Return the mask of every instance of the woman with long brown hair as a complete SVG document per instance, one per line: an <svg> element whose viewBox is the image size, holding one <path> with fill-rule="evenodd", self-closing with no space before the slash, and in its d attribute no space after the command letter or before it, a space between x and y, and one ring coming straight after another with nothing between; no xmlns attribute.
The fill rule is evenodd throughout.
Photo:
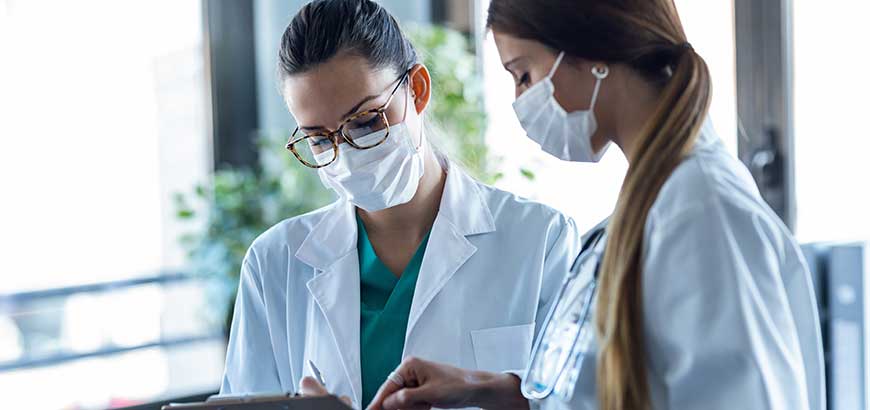
<svg viewBox="0 0 870 410"><path fill-rule="evenodd" d="M529 358L524 377L460 369L416 359L405 360L387 379L370 407L376 410L441 407L527 408L531 406L573 409L821 409L825 408L823 368L818 315L807 266L792 235L761 198L746 168L724 149L707 118L712 86L707 66L687 40L673 0L491 0L488 21L504 65L516 82L515 112L527 134L547 152L566 161L596 162L610 145L617 145L630 164L612 217L589 234ZM567 188L583 184L566 178Z"/></svg>

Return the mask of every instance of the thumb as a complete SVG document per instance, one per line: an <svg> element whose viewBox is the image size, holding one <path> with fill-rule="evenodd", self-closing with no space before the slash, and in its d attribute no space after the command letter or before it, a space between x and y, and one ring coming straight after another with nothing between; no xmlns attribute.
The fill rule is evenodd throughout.
<svg viewBox="0 0 870 410"><path fill-rule="evenodd" d="M304 377L300 382L300 391L301 395L306 396L325 396L329 394L325 387L320 384L317 380L310 376L308 377Z"/></svg>
<svg viewBox="0 0 870 410"><path fill-rule="evenodd" d="M432 389L425 386L410 388L404 388L385 398L382 405L384 410L391 410L430 409L435 404L433 401L438 398L432 394Z"/></svg>

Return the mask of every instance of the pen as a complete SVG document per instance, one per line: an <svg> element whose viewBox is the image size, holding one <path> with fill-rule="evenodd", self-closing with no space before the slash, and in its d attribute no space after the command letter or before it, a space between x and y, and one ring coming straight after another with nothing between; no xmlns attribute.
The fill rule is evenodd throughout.
<svg viewBox="0 0 870 410"><path fill-rule="evenodd" d="M313 361L309 360L308 363L310 369L313 375L319 384L320 384L325 387L325 382L323 378L322 374L313 362Z"/></svg>

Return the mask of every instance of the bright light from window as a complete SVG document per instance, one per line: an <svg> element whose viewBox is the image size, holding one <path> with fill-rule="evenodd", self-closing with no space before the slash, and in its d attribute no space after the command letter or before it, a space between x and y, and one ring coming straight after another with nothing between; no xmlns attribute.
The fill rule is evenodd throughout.
<svg viewBox="0 0 870 410"><path fill-rule="evenodd" d="M870 3L865 1L832 0L822 2L806 1L794 3L795 146L796 152L797 236L802 242L815 241L870 240L870 132L866 120L868 116L870 89L870 55L867 51L870 29L865 19L870 13Z"/></svg>
<svg viewBox="0 0 870 410"><path fill-rule="evenodd" d="M142 2L29 0L5 2L0 9L3 16L0 26L0 126L3 148L0 152L0 176L4 199L0 216L0 238L7 280L0 282L0 292L60 286L152 274L179 259L170 250L178 247L174 238L167 234L172 222L168 190L186 188L207 175L207 149L203 109L202 40L199 2L166 0ZM186 157L179 161L171 152L183 152Z"/></svg>
<svg viewBox="0 0 870 410"><path fill-rule="evenodd" d="M184 258L176 236L183 227L173 216L172 192L187 191L207 178L211 152L207 131L201 0L114 1L110 0L0 0L0 184L3 200L0 211L0 252L4 257L0 294L149 276L183 265ZM224 356L223 339L198 337L211 334L200 321L203 289L200 283L187 290L149 285L106 292L81 293L53 300L25 301L0 315L0 363L28 367L0 372L0 391L7 408L72 409L107 408L216 389ZM172 347L150 346L167 340L187 338L190 343ZM92 355L59 362L58 355L69 358L72 353ZM133 350L107 354L116 348Z"/></svg>

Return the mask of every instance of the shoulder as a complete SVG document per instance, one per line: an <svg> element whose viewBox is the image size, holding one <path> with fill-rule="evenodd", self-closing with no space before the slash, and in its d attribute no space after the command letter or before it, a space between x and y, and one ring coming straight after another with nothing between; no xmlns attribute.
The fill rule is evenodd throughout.
<svg viewBox="0 0 870 410"><path fill-rule="evenodd" d="M649 213L648 221L657 226L665 225L693 215L701 215L720 210L724 207L751 213L759 213L766 214L769 210L762 199L753 179L744 165L724 149L720 141L708 142L704 146L698 147L675 169L662 187Z"/></svg>
<svg viewBox="0 0 870 410"><path fill-rule="evenodd" d="M543 203L519 196L515 194L480 182L476 182L477 187L480 191L482 197L493 215L497 228L501 229L509 226L526 227L533 225L553 227L561 229L569 225L573 227L573 220L561 212Z"/></svg>
<svg viewBox="0 0 870 410"><path fill-rule="evenodd" d="M723 240L739 237L738 242L762 244L766 247L771 245L781 254L787 251L790 236L789 231L762 198L749 172L744 165L724 149L721 142L716 141L695 149L674 171L663 186L648 215L645 228L646 243L686 241L709 241L714 239Z"/></svg>
<svg viewBox="0 0 870 410"><path fill-rule="evenodd" d="M492 215L494 224L494 231L490 234L477 237L473 240L480 250L484 250L483 256L491 252L496 256L486 256L491 259L487 264L498 263L514 266L534 266L534 269L520 269L516 274L525 275L542 275L546 289L539 296L545 300L553 293L550 287L560 283L580 249L581 236L573 219L548 205L478 182L474 188L480 191L480 196Z"/></svg>
<svg viewBox="0 0 870 410"><path fill-rule="evenodd" d="M492 215L495 229L494 235L488 235L486 241L494 241L500 249L516 246L522 247L523 252L538 253L546 258L565 252L572 254L579 249L581 235L573 219L559 211L547 205L476 181L476 188Z"/></svg>

